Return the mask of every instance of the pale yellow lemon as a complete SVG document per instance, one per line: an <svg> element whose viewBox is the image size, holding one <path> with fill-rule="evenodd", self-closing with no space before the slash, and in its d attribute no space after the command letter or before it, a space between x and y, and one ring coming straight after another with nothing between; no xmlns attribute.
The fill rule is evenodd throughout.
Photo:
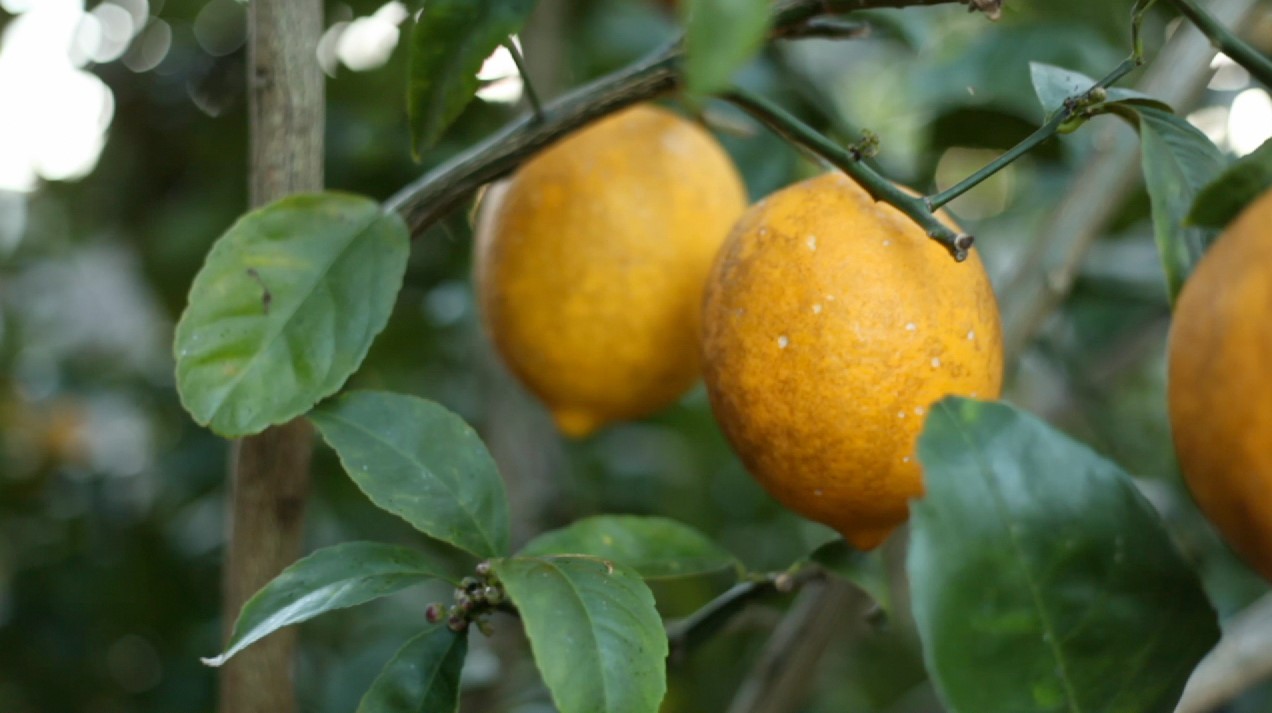
<svg viewBox="0 0 1272 713"><path fill-rule="evenodd" d="M506 183L490 191L478 215L475 259L478 302L488 333L511 371L549 407L562 433L583 436L610 422L646 416L677 400L701 374L697 337L704 283L717 250L746 206L745 188L729 157L708 131L669 111L646 105L622 111L573 134L528 161Z"/></svg>

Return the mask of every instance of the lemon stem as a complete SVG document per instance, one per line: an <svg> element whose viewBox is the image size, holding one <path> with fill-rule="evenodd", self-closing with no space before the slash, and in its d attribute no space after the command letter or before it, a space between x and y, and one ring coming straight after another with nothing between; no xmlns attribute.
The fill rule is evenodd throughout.
<svg viewBox="0 0 1272 713"><path fill-rule="evenodd" d="M1215 17L1204 10L1191 0L1168 0L1172 4L1208 38L1214 46L1247 70L1266 86L1272 87L1272 60L1244 42L1221 24Z"/></svg>
<svg viewBox="0 0 1272 713"><path fill-rule="evenodd" d="M877 201L883 201L895 207L913 220L926 231L928 236L944 245L958 261L965 259L973 241L972 236L956 232L937 218L922 198L913 197L861 161L861 153L840 146L777 105L762 97L747 90L736 87L721 97L734 104L787 140L810 151L851 176Z"/></svg>

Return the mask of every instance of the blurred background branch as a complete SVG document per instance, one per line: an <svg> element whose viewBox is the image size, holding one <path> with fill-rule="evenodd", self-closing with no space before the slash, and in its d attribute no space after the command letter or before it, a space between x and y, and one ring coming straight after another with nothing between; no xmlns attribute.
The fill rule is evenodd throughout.
<svg viewBox="0 0 1272 713"><path fill-rule="evenodd" d="M1070 181L1068 189L1017 262L1001 291L1006 362L1013 365L1034 336L1070 292L1089 249L1103 232L1141 180L1138 143L1124 133L1117 135L1120 126L1093 127L1089 130L1104 132L1095 139L1104 148L1089 158ZM1172 105L1181 114L1187 113L1201 96L1212 74L1211 59L1216 55L1207 38L1190 25L1181 26L1150 62L1135 88ZM1251 19L1258 3L1253 0L1218 0L1210 6L1215 17L1226 24L1240 26Z"/></svg>
<svg viewBox="0 0 1272 713"><path fill-rule="evenodd" d="M1252 687L1272 677L1272 595L1265 595L1227 622L1223 636L1218 645L1206 656L1194 671L1174 713L1211 713Z"/></svg>

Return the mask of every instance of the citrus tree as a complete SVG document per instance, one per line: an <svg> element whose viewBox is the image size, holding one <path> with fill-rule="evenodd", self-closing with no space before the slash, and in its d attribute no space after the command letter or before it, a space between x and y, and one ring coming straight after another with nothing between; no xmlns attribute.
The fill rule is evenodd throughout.
<svg viewBox="0 0 1272 713"><path fill-rule="evenodd" d="M385 200L333 192L292 195L243 216L219 238L194 282L175 336L177 387L189 415L221 436L239 439L300 418L309 420L369 501L444 546L449 554L360 540L318 550L292 565L247 602L216 665L282 628L438 579L454 586L453 602L421 602L428 623L389 660L362 699L361 711L455 711L470 636L520 626L555 707L563 713L656 712L667 696L667 677L751 603L829 579L843 579L873 598L885 618L913 617L926 673L948 711L1173 711L1193 670L1220 638L1216 615L1197 575L1132 477L1107 458L998 397L1020 347L1011 304L998 305L980 257L993 252L941 209L1037 149L1107 114L1136 129L1166 292L1180 307L1171 353L1171 415L1184 472L1203 509L1243 557L1266 576L1272 559L1272 520L1267 513L1272 395L1261 372L1272 346L1258 319L1268 309L1268 151L1233 162L1159 96L1121 86L1123 79L1153 59L1140 34L1156 3L1138 0L1124 21L1125 57L1097 79L1066 67L1037 63L1029 69L1043 122L982 168L934 193L904 189L884 173L890 131L839 128L837 141L737 77L746 63L772 43L853 39L893 27L885 9L914 14L948 2L991 22L1007 11L1002 0L695 0L679 4L683 33L653 54L543 104L530 89L531 111ZM512 544L505 484L480 436L460 418L423 394L344 388L389 320L411 255L429 228L476 201L475 282L485 326L507 366L552 412L561 432L572 438L664 408L703 374L714 415L747 470L783 505L835 530L782 570L756 572L694 525L660 515L599 514ZM514 36L535 10L533 0L427 0L412 22L406 99L414 153L442 138L478 91L481 62L503 45L521 62ZM696 119L731 132L772 131L825 171L746 206L746 190L724 151ZM1272 65L1191 0L1162 0L1264 84L1272 80ZM664 623L650 583L728 577L737 584L684 618ZM903 583L888 578L877 548L908 521Z"/></svg>

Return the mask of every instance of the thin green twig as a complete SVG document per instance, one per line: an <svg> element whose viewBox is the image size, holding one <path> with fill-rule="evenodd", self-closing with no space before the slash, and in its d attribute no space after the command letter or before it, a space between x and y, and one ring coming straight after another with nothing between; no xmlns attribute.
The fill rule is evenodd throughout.
<svg viewBox="0 0 1272 713"><path fill-rule="evenodd" d="M1213 16L1204 10L1191 0L1168 0L1208 38L1214 46L1247 70L1266 86L1272 86L1272 60L1240 39L1225 27Z"/></svg>
<svg viewBox="0 0 1272 713"><path fill-rule="evenodd" d="M923 228L928 236L944 245L958 261L965 259L974 239L971 235L956 232L936 217L921 198L913 197L863 163L860 155L838 145L774 103L745 89L735 88L720 97L742 109L792 143L804 147L854 178L876 201L881 200L897 208Z"/></svg>
<svg viewBox="0 0 1272 713"><path fill-rule="evenodd" d="M1135 57L1126 60L1107 76L1086 91L1066 100L1061 108L1042 126L1025 139L979 170L948 189L923 199L930 211L937 210L981 183L1025 154L1056 135L1066 123L1080 112L1090 108L1093 103L1092 98L1100 89L1106 89L1139 65Z"/></svg>
<svg viewBox="0 0 1272 713"><path fill-rule="evenodd" d="M526 96L531 106L534 117L541 123L545 117L539 98L527 71L523 56L515 42L510 39L504 45L511 56L521 77Z"/></svg>
<svg viewBox="0 0 1272 713"><path fill-rule="evenodd" d="M978 171L946 190L925 198L926 203L930 210L937 210L984 181L1029 151L1053 137L1072 119L1083 111L1089 116L1099 112L1096 106L1100 103L1099 92L1112 86L1145 62L1140 31L1145 14L1157 0L1137 0L1131 9L1131 37L1132 51L1130 57L1085 92L1068 98L1060 109L1042 126L1021 142Z"/></svg>
<svg viewBox="0 0 1272 713"><path fill-rule="evenodd" d="M772 574L740 583L715 598L689 616L667 626L671 660L675 662L680 661L695 647L715 635L751 604L780 597L800 589L809 582L825 578L826 570L814 565L805 565L786 572Z"/></svg>

